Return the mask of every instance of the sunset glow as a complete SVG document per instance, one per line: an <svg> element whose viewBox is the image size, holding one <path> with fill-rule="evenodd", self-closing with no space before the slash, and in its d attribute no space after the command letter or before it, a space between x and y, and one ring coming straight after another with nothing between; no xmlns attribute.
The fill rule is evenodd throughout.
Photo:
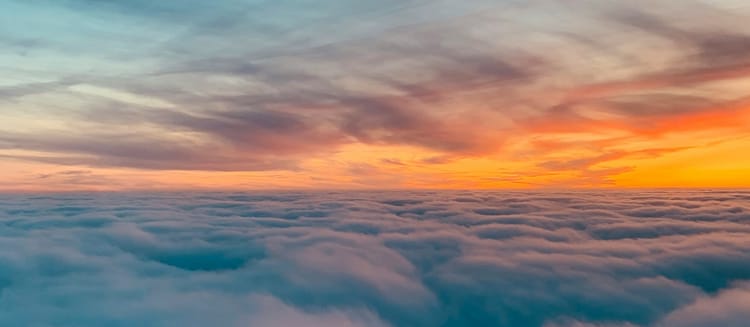
<svg viewBox="0 0 750 327"><path fill-rule="evenodd" d="M134 6L77 1L45 2L8 1L4 5L2 39L5 51L0 55L0 109L4 113L0 135L0 189L10 191L185 189L391 189L721 187L750 186L750 58L750 8L741 1L613 1L583 1L574 5L555 1L501 1L367 2L356 5L334 0L314 5L270 4L257 7L231 0L211 5L158 3Z"/></svg>
<svg viewBox="0 0 750 327"><path fill-rule="evenodd" d="M0 327L748 327L750 319L750 0L0 0Z"/></svg>

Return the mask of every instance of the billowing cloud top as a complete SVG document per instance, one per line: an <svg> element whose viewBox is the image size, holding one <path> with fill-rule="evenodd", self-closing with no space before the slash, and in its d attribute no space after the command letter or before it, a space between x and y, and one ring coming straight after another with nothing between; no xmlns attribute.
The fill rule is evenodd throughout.
<svg viewBox="0 0 750 327"><path fill-rule="evenodd" d="M0 83L0 164L2 189L257 187L404 187L665 186L749 186L750 154L735 149L749 147L750 8L743 0L529 1L499 0L370 0L262 1L258 0L180 1L7 0L0 4Z"/></svg>
<svg viewBox="0 0 750 327"><path fill-rule="evenodd" d="M488 192L443 191L433 192L134 193L67 193L63 195L0 196L0 326L116 326L339 327L481 326L536 327L747 327L750 309L750 192L715 192Z"/></svg>

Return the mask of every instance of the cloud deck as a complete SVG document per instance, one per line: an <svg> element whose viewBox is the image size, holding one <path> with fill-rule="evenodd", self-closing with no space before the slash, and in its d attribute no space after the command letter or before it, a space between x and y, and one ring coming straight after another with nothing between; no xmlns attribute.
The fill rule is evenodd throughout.
<svg viewBox="0 0 750 327"><path fill-rule="evenodd" d="M733 191L564 192L455 192L438 192L140 193L1 196L0 204L0 325L38 326L460 326L745 326L750 308L750 232L750 193Z"/></svg>

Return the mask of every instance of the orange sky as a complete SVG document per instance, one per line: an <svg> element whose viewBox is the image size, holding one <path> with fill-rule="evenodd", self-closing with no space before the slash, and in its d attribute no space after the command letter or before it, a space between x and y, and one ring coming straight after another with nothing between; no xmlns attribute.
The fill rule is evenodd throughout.
<svg viewBox="0 0 750 327"><path fill-rule="evenodd" d="M95 6L84 13L60 3L41 6L19 2L11 5L25 24L3 30L0 40L10 51L0 56L0 94L0 191L21 191L225 189L425 189L715 187L750 188L750 6L738 1L632 1L583 1L570 4L546 0L511 4L492 1L434 3L400 7L387 3L359 9L356 5L323 7L303 12L298 8L272 8L262 17L231 16L215 7L181 11L181 20ZM267 31L251 22L266 18ZM33 31L19 26L38 25Z"/></svg>

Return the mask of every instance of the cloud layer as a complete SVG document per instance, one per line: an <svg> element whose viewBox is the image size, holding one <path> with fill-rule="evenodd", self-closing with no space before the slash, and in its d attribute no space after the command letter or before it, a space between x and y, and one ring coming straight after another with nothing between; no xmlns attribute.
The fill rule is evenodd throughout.
<svg viewBox="0 0 750 327"><path fill-rule="evenodd" d="M650 192L407 192L147 193L39 195L3 195L0 202L0 324L31 326L292 326L624 326L742 326L747 321L750 268L750 194L743 192L654 191Z"/></svg>
<svg viewBox="0 0 750 327"><path fill-rule="evenodd" d="M433 168L449 172L433 179L471 180L464 165L444 166L459 160L486 160L542 178L503 185L601 186L647 162L684 152L716 159L714 152L731 153L717 145L733 141L731 148L747 144L750 115L746 87L750 73L749 9L741 0L589 1L576 2L495 0L459 1L442 0L294 1L220 0L208 5L199 1L130 1L115 4L98 1L9 1L0 4L0 42L6 50L0 57L0 111L7 126L0 133L0 157L4 162L34 162L48 168L41 175L59 170L102 169L161 171L239 172L298 171L321 178L327 173L313 162L341 154L326 164L338 177L349 178L346 166L366 164L388 170L382 161L396 158L415 172L392 174L410 179ZM367 159L349 147L390 149L387 155ZM717 170L712 164L671 156L668 163L679 162ZM714 176L711 185L730 183ZM601 160L595 161L571 162L583 157ZM630 184L645 184L643 176ZM483 178L498 172L482 171ZM678 176L681 185L690 181ZM548 162L570 162L559 166Z"/></svg>

